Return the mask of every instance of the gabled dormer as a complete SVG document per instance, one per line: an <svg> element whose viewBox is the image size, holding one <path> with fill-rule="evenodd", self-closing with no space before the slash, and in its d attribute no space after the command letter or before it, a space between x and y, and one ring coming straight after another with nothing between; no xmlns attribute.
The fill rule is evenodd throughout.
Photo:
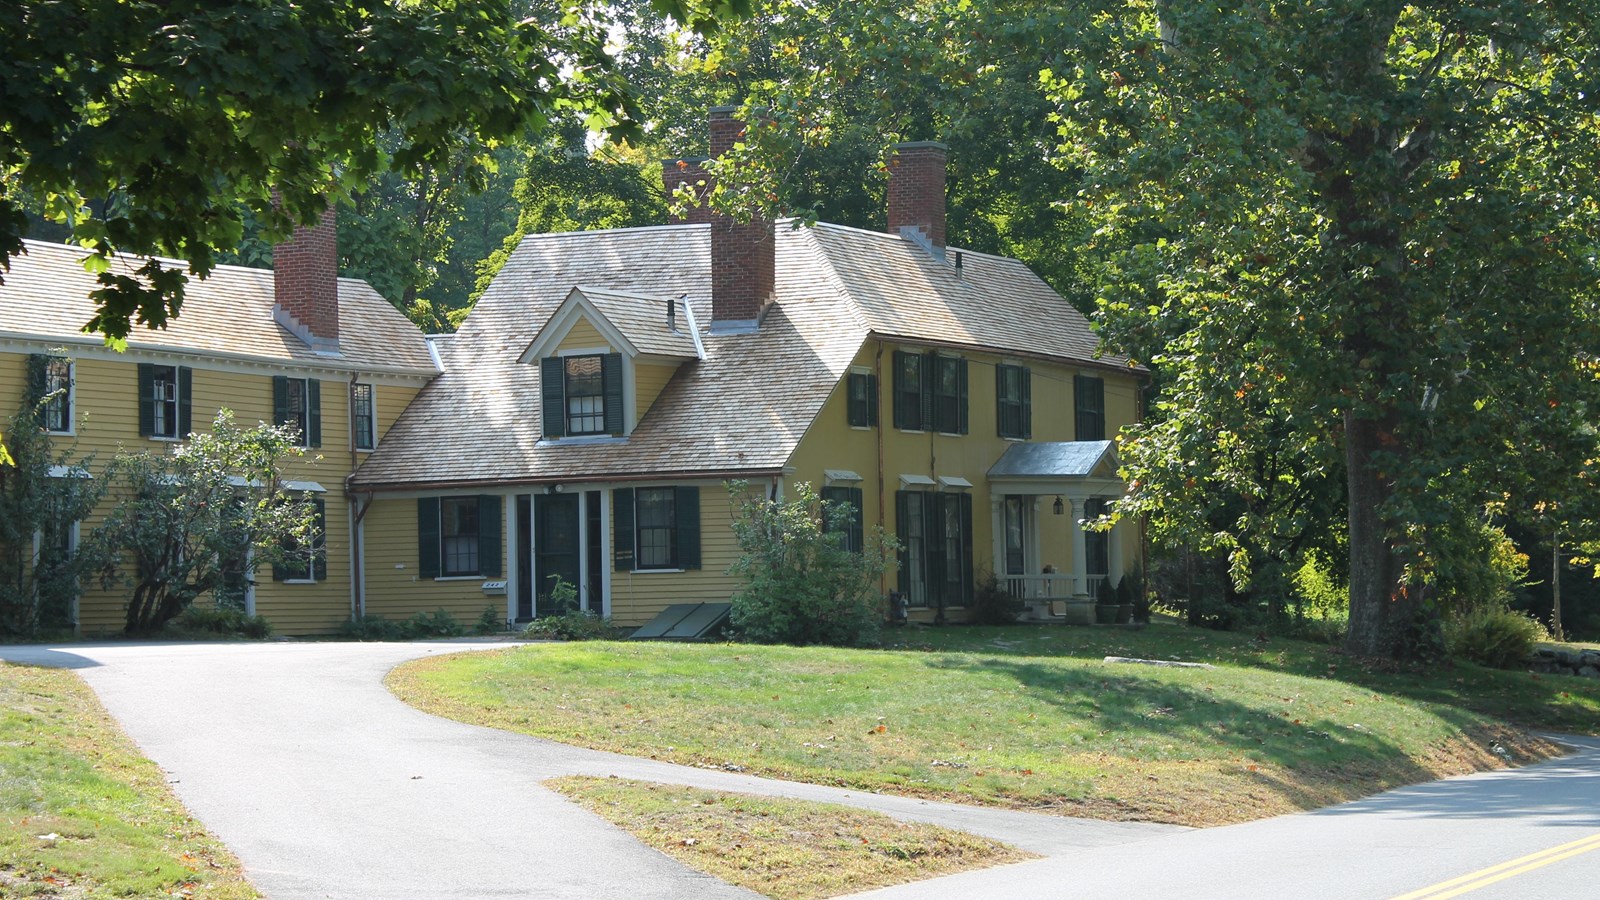
<svg viewBox="0 0 1600 900"><path fill-rule="evenodd" d="M682 363L705 357L691 305L683 297L665 298L575 285L519 358L519 362L540 367L542 439L621 438L632 432Z"/></svg>

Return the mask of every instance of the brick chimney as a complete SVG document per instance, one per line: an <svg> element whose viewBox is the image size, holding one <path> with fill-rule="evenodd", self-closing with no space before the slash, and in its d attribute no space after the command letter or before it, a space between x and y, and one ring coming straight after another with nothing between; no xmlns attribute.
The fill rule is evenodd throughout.
<svg viewBox="0 0 1600 900"><path fill-rule="evenodd" d="M275 298L273 318L318 353L334 355L339 353L339 319L337 230L335 209L330 203L318 224L307 227L297 227L290 238L274 247Z"/></svg>
<svg viewBox="0 0 1600 900"><path fill-rule="evenodd" d="M912 228L936 256L942 257L946 242L946 206L945 195L947 144L931 141L918 141L897 144L889 163L888 209L888 233L905 234Z"/></svg>
<svg viewBox="0 0 1600 900"><path fill-rule="evenodd" d="M677 221L709 225L711 244L712 282L712 313L711 332L716 333L736 333L754 331L758 326L762 314L773 298L775 278L774 230L771 221L759 218L747 223L738 223L731 217L697 206ZM746 124L735 117L737 106L713 107L708 114L709 148L713 157L720 157L742 137ZM670 194L680 184L705 180L708 192L715 183L701 165L702 159L686 157L664 161L663 183Z"/></svg>

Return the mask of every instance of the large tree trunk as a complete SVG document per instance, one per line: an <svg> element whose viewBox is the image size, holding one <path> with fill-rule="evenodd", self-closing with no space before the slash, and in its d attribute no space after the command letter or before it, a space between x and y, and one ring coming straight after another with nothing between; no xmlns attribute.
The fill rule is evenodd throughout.
<svg viewBox="0 0 1600 900"><path fill-rule="evenodd" d="M1371 457L1393 436L1390 422L1360 417L1348 412L1344 416L1349 511L1349 626L1344 645L1346 651L1358 656L1407 659L1415 652L1424 605L1420 585L1401 584L1401 564L1395 552L1395 542L1383 520L1382 507L1392 494L1388 476L1376 468Z"/></svg>

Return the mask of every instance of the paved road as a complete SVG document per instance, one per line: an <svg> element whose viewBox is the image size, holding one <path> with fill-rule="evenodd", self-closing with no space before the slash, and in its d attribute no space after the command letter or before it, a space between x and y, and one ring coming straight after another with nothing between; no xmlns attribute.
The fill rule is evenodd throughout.
<svg viewBox="0 0 1600 900"><path fill-rule="evenodd" d="M0 659L77 668L146 753L167 771L181 800L241 857L253 882L274 900L308 898L710 898L755 896L684 868L544 788L538 782L562 774L615 775L721 789L842 802L991 836L1044 855L1045 859L858 895L876 898L1338 898L1444 899L1470 888L1472 898L1588 896L1600 874L1600 741L1588 741L1574 757L1524 769L1444 780L1313 813L1209 830L1077 820L925 802L684 767L591 751L438 719L402 705L381 687L382 674L405 658L495 646L481 641L419 644L135 644L0 647Z"/></svg>

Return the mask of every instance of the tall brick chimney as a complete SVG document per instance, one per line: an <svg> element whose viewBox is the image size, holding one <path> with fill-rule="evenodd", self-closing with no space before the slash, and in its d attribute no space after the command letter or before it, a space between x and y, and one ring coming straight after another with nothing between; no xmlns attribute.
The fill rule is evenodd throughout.
<svg viewBox="0 0 1600 900"><path fill-rule="evenodd" d="M933 141L901 142L894 149L889 165L888 208L888 233L904 234L908 228L915 229L935 254L941 256L946 245L946 206L945 195L947 144Z"/></svg>
<svg viewBox="0 0 1600 900"><path fill-rule="evenodd" d="M775 280L774 230L772 222L758 217L747 223L738 223L733 218L698 205L677 221L693 224L708 224L710 229L712 274L712 313L711 332L716 333L736 333L756 330L763 311L773 300ZM708 114L709 147L712 157L720 157L742 137L746 124L735 117L736 106L713 107ZM685 157L663 161L663 181L669 194L681 184L704 180L708 191L715 183L701 165L702 159Z"/></svg>
<svg viewBox="0 0 1600 900"><path fill-rule="evenodd" d="M318 224L307 227L297 227L290 238L274 247L275 299L273 310L274 319L319 353L334 354L339 353L339 319L337 230L335 210L331 202Z"/></svg>

